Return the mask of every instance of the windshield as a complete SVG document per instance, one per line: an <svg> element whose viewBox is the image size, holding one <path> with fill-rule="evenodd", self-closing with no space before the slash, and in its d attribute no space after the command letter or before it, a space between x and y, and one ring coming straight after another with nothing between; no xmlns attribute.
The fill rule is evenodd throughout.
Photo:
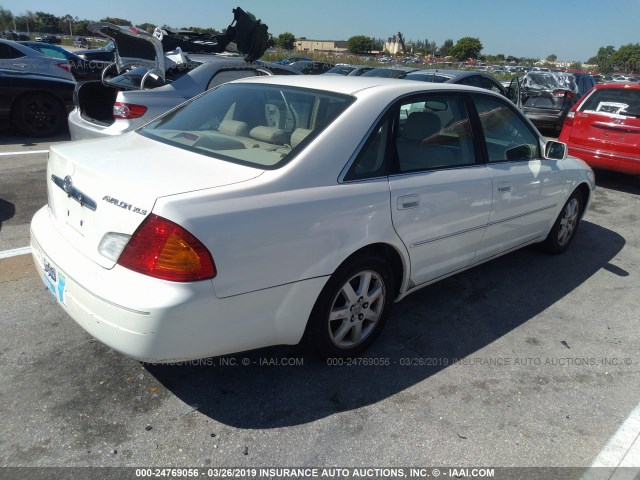
<svg viewBox="0 0 640 480"><path fill-rule="evenodd" d="M343 65L339 65L332 68L327 71L326 73L334 74L347 75L352 72L355 68L355 67Z"/></svg>
<svg viewBox="0 0 640 480"><path fill-rule="evenodd" d="M144 136L180 148L220 159L263 169L275 169L285 164L307 145L313 138L337 118L353 101L353 97L323 91L263 84L225 84L168 113L152 122L138 132Z"/></svg>
<svg viewBox="0 0 640 480"><path fill-rule="evenodd" d="M402 78L406 76L408 72L404 70L388 68L375 68L363 74L362 76L373 77L396 78Z"/></svg>

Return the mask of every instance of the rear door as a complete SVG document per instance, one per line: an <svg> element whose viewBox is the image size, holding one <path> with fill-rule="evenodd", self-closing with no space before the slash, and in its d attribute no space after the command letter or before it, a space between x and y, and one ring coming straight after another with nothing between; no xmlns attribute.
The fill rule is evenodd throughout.
<svg viewBox="0 0 640 480"><path fill-rule="evenodd" d="M393 141L396 163L394 172L389 178L391 198L391 211L393 226L408 250L411 262L411 280L417 286L466 267L472 262L478 245L483 236L491 208L492 184L489 172L481 163L463 96L454 94L426 94L401 103L397 119L398 125L396 137Z"/></svg>

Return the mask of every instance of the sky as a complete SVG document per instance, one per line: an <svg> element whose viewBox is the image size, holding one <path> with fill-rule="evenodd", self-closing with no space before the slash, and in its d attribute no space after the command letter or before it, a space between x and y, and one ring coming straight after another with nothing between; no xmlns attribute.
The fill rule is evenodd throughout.
<svg viewBox="0 0 640 480"><path fill-rule="evenodd" d="M355 34L385 39L401 31L406 41L427 39L440 45L447 39L457 40L467 36L479 38L484 46L482 54L501 54L532 58L544 58L553 53L559 60L584 61L596 54L599 47L612 45L616 48L626 44L640 42L640 0L360 0L181 0L97 0L80 2L74 0L0 0L0 7L11 10L14 15L40 11L60 16L68 14L81 19L98 20L105 17L125 18L136 24L147 22L177 28L193 26L222 29L232 21L232 9L238 6L250 12L267 24L271 34L290 32L299 37L317 40L346 40Z"/></svg>

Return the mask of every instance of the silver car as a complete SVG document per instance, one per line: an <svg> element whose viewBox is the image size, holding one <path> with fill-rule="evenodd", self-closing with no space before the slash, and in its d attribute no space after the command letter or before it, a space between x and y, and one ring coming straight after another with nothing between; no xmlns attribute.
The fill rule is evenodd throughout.
<svg viewBox="0 0 640 480"><path fill-rule="evenodd" d="M247 62L241 56L217 54L187 56L180 49L170 52L163 52L163 45L159 39L145 32L135 31L102 22L91 27L112 39L116 46L116 61L102 72L102 80L78 84L74 98L75 108L68 117L69 128L72 140L86 139L117 135L133 130L191 98L221 84L240 78L272 74L265 66Z"/></svg>
<svg viewBox="0 0 640 480"><path fill-rule="evenodd" d="M0 69L7 70L11 70L44 75L62 78L68 80L75 81L69 62L63 59L46 56L30 48L12 40L0 39Z"/></svg>

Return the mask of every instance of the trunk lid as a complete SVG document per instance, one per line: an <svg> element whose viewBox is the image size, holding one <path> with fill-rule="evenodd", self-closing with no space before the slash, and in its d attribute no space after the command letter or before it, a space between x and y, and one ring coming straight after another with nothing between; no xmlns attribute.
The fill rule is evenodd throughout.
<svg viewBox="0 0 640 480"><path fill-rule="evenodd" d="M119 73L130 67L146 67L152 70L165 81L165 63L162 43L158 39L144 31L136 29L133 27L123 27L108 23L101 22L92 24L88 28L93 32L111 39L114 43L116 47L115 52L115 61Z"/></svg>
<svg viewBox="0 0 640 480"><path fill-rule="evenodd" d="M577 86L573 77L553 72L528 72L523 78L522 82L523 106L527 108L537 108L561 110L565 107L565 104L572 105L577 93Z"/></svg>
<svg viewBox="0 0 640 480"><path fill-rule="evenodd" d="M247 181L262 174L261 170L212 158L165 145L133 132L113 138L71 143L51 146L47 170L48 204L58 230L79 252L105 268L112 268L115 262L104 257L98 250L101 241L106 233L111 232L131 235L153 208L157 198L177 194L227 185Z"/></svg>

